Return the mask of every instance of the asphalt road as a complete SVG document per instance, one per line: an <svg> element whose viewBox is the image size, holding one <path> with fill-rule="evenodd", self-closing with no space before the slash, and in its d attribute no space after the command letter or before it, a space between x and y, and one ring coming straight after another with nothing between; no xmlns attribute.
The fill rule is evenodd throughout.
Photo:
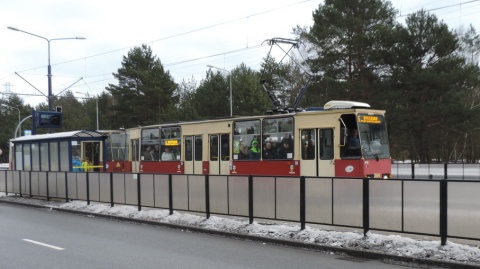
<svg viewBox="0 0 480 269"><path fill-rule="evenodd" d="M377 260L370 260L295 248L209 235L155 226L66 213L42 209L0 204L0 268L14 269L19 268L103 268L210 268L336 268L363 268L368 269L383 268L410 268L403 265L387 264Z"/></svg>

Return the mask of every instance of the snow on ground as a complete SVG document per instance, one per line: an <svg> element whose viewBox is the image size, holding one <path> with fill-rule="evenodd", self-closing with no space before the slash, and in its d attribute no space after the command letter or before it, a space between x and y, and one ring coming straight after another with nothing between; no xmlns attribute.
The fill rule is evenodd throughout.
<svg viewBox="0 0 480 269"><path fill-rule="evenodd" d="M142 208L142 211L138 211L138 207L134 206L116 205L112 208L109 204L92 202L89 206L86 201L73 201L68 203L27 198L0 193L1 200L65 209L144 220L195 227L206 229L284 240L289 240L332 247L377 252L398 256L458 263L476 264L480 265L480 250L477 246L455 243L448 240L446 245L442 246L440 241L419 240L397 235L383 235L369 232L365 238L362 232L349 232L329 230L308 226L302 231L299 224L270 223L266 225L256 221L252 224L248 224L248 218L235 218L211 216L208 220L203 216L199 216L192 214L175 212L170 216L168 210L147 208Z"/></svg>

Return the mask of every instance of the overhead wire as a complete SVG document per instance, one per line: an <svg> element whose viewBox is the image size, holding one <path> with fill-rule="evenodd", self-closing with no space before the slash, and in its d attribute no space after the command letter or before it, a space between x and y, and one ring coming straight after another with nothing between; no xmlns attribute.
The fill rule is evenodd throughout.
<svg viewBox="0 0 480 269"><path fill-rule="evenodd" d="M277 11L283 9L313 1L314 0L304 0L280 7L260 12L230 20L206 26L161 38L148 42L142 44L150 43L154 44L154 43L163 41L209 29L254 17ZM164 64L165 67L175 66L187 63L219 56L220 55L226 55L236 53L242 51L246 51L256 49L264 45L256 45L258 46L249 47L227 51L189 59ZM52 66L64 64L93 58L137 47L139 45L135 45L112 50L80 58L60 62L52 64ZM471 0L469 1L465 1L461 3L454 4L428 9L425 11L435 11L448 8L472 3L479 2L480 0ZM109 78L89 82L84 84L89 84L102 82L114 79L110 72L103 74L97 74L90 76L86 76L84 77L107 76L112 76ZM43 66L17 71L16 73L23 73L45 67ZM409 15L410 13L397 16L398 17L404 17Z"/></svg>

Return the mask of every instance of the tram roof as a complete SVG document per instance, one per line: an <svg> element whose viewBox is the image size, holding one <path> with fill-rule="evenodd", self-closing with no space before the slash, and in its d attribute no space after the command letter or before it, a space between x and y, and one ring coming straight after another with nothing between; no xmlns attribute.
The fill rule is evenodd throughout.
<svg viewBox="0 0 480 269"><path fill-rule="evenodd" d="M337 100L327 102L323 107L312 107L296 110L291 110L287 109L282 113L276 113L259 115L241 116L228 116L211 119L207 119L184 121L167 122L144 126L140 126L128 128L128 130L144 129L175 126L187 124L199 124L223 121L240 121L254 119L266 118L285 117L299 115L317 114L338 113L358 112L369 113L380 113L384 114L385 110L372 109L369 104L361 102Z"/></svg>
<svg viewBox="0 0 480 269"><path fill-rule="evenodd" d="M355 106L357 107L342 107L338 105L340 104L335 104L334 107L328 109L320 108L308 108L302 111L296 111L287 113L275 114L254 115L246 116L240 116L226 117L211 119L206 119L186 121L168 122L157 124L128 128L128 130L141 129L176 126L186 124L200 124L214 122L224 121L228 120L235 121L242 121L251 119L268 118L278 118L299 115L317 114L338 113L358 112L369 113L379 113L384 114L385 110L374 109L367 107ZM364 104L363 102L358 104Z"/></svg>
<svg viewBox="0 0 480 269"><path fill-rule="evenodd" d="M71 138L98 138L105 137L105 134L100 133L95 131L91 131L82 130L78 131L62 132L57 133L53 133L36 135L24 136L16 138L9 140L12 142L21 142L25 141L44 140L55 140Z"/></svg>

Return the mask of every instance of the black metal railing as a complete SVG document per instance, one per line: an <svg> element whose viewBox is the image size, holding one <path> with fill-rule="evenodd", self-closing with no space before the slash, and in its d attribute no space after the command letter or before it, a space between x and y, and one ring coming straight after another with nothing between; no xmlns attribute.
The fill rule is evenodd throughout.
<svg viewBox="0 0 480 269"><path fill-rule="evenodd" d="M139 211L144 207L168 209L171 215L176 210L205 213L207 219L213 214L248 217L250 225L256 219L267 219L296 222L304 229L307 224L317 224L358 228L362 229L365 235L371 230L427 235L440 237L442 245L446 244L447 238L456 238L472 240L480 240L480 232L477 228L480 215L477 208L480 203L477 192L480 188L480 181L475 180L423 179L397 179L387 180L363 178L289 177L197 175L150 174L146 173L48 172L0 171L0 193L44 197L48 200L53 199L80 200L108 203L113 207L117 204L138 206Z"/></svg>

